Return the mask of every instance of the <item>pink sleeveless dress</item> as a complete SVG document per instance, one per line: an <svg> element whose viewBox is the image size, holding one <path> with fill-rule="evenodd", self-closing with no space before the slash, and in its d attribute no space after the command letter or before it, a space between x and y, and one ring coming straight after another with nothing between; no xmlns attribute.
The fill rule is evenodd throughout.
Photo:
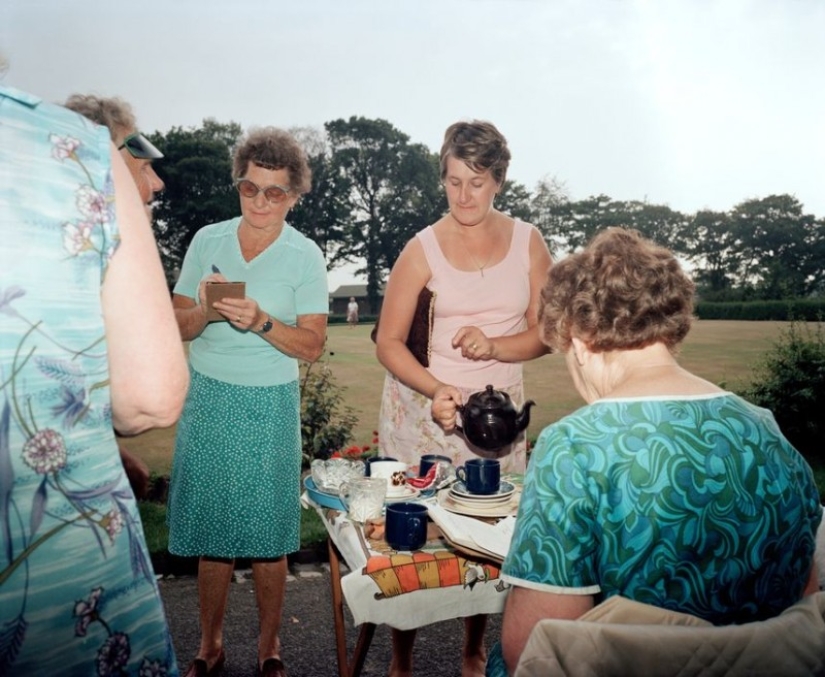
<svg viewBox="0 0 825 677"><path fill-rule="evenodd" d="M429 369L437 379L460 388L465 402L470 395L490 385L509 394L519 409L524 401L522 364L491 361L474 361L463 358L459 349L452 348L452 338L460 327L470 325L479 327L490 338L520 333L527 327L526 316L530 298L530 268L529 245L534 226L516 219L508 254L500 263L480 271L458 271L444 257L431 225L418 233L432 276L427 286L435 292L432 350ZM469 444L459 433L446 434L432 419L430 399L409 388L388 372L385 378L379 421L379 444L381 453L416 466L422 454L446 454L457 466L474 457L499 458L502 472L524 472L526 464L526 441L523 433L512 445L496 452L489 452Z"/></svg>

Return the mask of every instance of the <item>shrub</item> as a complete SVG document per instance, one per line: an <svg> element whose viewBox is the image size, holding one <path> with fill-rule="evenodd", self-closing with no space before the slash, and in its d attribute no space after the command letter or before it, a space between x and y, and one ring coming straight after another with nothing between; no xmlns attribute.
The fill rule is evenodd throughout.
<svg viewBox="0 0 825 677"><path fill-rule="evenodd" d="M352 439L352 431L358 420L352 408L343 404L343 388L337 384L326 359L322 359L315 363L302 363L301 396L301 426L303 461L304 467L308 467L311 461L316 458L327 459L334 451L344 448Z"/></svg>
<svg viewBox="0 0 825 677"><path fill-rule="evenodd" d="M771 410L784 434L812 465L825 467L825 334L821 323L816 323L816 329L792 320L788 329L782 332L776 344L754 371L754 382L740 393L753 403Z"/></svg>

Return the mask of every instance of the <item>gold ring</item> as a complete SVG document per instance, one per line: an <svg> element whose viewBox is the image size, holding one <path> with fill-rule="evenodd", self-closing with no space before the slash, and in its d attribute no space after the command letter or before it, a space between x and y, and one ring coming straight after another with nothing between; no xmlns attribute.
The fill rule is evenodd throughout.
<svg viewBox="0 0 825 677"><path fill-rule="evenodd" d="M478 344L474 342L475 343L472 343L470 347L473 349L476 349L478 346Z"/></svg>
<svg viewBox="0 0 825 677"><path fill-rule="evenodd" d="M236 319L236 322L241 322L241 318L239 315Z"/></svg>

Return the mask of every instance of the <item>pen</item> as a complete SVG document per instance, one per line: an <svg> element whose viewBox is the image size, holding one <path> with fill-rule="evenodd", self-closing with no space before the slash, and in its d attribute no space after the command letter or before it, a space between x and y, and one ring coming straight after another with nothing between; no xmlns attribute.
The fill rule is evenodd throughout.
<svg viewBox="0 0 825 677"><path fill-rule="evenodd" d="M219 269L215 264L212 264L211 269L213 273L216 273L220 274L220 270Z"/></svg>

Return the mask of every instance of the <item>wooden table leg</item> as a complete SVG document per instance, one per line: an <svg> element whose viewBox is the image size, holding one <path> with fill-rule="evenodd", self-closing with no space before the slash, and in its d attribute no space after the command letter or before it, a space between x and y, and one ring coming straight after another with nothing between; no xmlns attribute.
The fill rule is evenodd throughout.
<svg viewBox="0 0 825 677"><path fill-rule="evenodd" d="M359 677L363 668L368 650L375 632L376 625L372 623L365 623L361 625L357 642L353 653L352 662L349 661L348 657L343 608L343 597L341 585L340 564L340 555L331 538L328 538L328 547L330 567L331 585L336 642L336 648L339 677Z"/></svg>
<svg viewBox="0 0 825 677"><path fill-rule="evenodd" d="M353 654L352 661L350 665L350 677L359 677L363 668L368 650L375 632L376 625L372 623L365 623L361 625L358 639Z"/></svg>
<svg viewBox="0 0 825 677"><path fill-rule="evenodd" d="M343 598L340 580L340 561L338 551L331 538L328 538L328 548L330 567L330 577L337 657L339 677L349 677L346 637L343 608Z"/></svg>

